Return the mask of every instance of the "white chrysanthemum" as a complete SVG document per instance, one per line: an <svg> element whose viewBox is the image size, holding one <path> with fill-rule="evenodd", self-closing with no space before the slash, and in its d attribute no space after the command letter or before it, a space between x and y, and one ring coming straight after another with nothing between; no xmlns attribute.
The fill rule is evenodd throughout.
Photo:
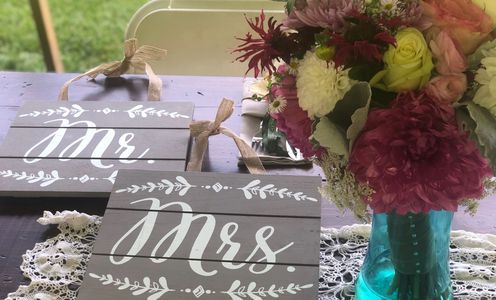
<svg viewBox="0 0 496 300"><path fill-rule="evenodd" d="M475 79L480 85L472 101L489 110L492 115L496 116L496 49L492 53L489 51L484 54L487 55L493 55L495 56L483 58L481 62L483 67L478 70Z"/></svg>
<svg viewBox="0 0 496 300"><path fill-rule="evenodd" d="M385 10L388 13L395 13L398 8L398 4L399 0L380 0L381 8Z"/></svg>
<svg viewBox="0 0 496 300"><path fill-rule="evenodd" d="M269 112L272 113L281 113L287 105L287 101L284 97L280 96L278 96L270 103L269 108Z"/></svg>
<svg viewBox="0 0 496 300"><path fill-rule="evenodd" d="M291 58L290 63L288 66L288 73L291 75L296 76L298 72L299 60L295 58Z"/></svg>
<svg viewBox="0 0 496 300"><path fill-rule="evenodd" d="M297 93L299 100L299 106L308 113L309 118L321 117L326 115L333 110L337 102L343 98L347 91L351 88L352 84L351 80L348 75L348 69L343 71L342 67L336 68L333 62L327 62L318 58L313 52L308 51L299 63L296 85L297 87Z"/></svg>

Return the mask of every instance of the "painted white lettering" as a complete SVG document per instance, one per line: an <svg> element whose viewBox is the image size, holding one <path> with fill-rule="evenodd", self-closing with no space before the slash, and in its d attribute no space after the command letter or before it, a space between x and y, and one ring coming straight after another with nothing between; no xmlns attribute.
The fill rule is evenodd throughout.
<svg viewBox="0 0 496 300"><path fill-rule="evenodd" d="M256 253L260 250L266 255L262 258L257 261L260 262L265 262L270 264L261 265L264 267L261 271L255 271L256 264L250 265L250 271L255 274L263 274L269 271L274 265L272 264L276 262L276 255L292 246L294 243L293 241L282 248L274 252L269 246L267 242L274 233L274 227L270 226L264 226L258 230L255 237L256 239L257 245L253 251L247 259L247 260L251 260ZM268 231L268 235L264 235L267 231Z"/></svg>
<svg viewBox="0 0 496 300"><path fill-rule="evenodd" d="M83 120L70 123L68 119L54 119L44 123L59 123L57 129L25 152L23 160L27 163L35 163L46 157L53 155L53 157L58 157L60 161L67 161L80 156L83 151L87 148L96 140L96 145L91 151L91 161L92 165L98 168L104 169L113 167L113 164L106 164L102 163L102 158L107 150L112 146L116 133L115 129L97 129L95 122ZM136 147L129 144L134 139L134 134L129 132L121 135L118 140L118 147L115 153L123 152L119 156L119 162L128 164L135 163L138 159L130 160L125 160L134 154ZM66 135L69 127L82 127L76 131L71 131L72 133L81 132L82 136L75 137L74 140L68 140ZM146 148L137 158L143 158L150 149ZM95 139L98 134L104 134L99 140ZM61 144L65 142L69 142L67 146ZM62 148L58 154L57 148ZM30 157L38 157L36 158L28 158Z"/></svg>
<svg viewBox="0 0 496 300"><path fill-rule="evenodd" d="M140 253L149 239L155 227L159 211L175 206L179 206L181 213L181 218L178 225L169 230L162 237L153 247L149 255L152 262L157 263L164 263L176 253L185 240L194 222L200 221L204 222L194 241L189 253L189 266L196 274L207 277L217 274L218 270L205 271L202 259L215 231L216 223L215 215L209 214L193 214L191 206L183 202L170 202L160 206L160 199L154 198L145 198L131 202L131 204L150 202L150 211L127 231L112 247L110 261L114 264L119 265L130 261L134 255L148 255L144 253ZM269 240L274 234L275 230L273 226L264 226L258 229L254 236L256 245L247 258L236 258L242 246L241 243L235 242L233 240L240 226L234 222L228 222L220 229L219 236L222 243L217 249L216 254L221 255L222 267L232 270L243 268L248 263L234 263L229 261L252 261L256 258L256 263L250 263L249 271L254 274L263 274L269 272L277 261L277 255L291 247L294 241L277 250L273 250L269 245ZM121 249L124 244L129 245ZM121 257L114 257L117 253ZM133 236L134 240L128 241Z"/></svg>
<svg viewBox="0 0 496 300"><path fill-rule="evenodd" d="M224 260L229 260L229 261L223 261L222 264L225 268L230 269L239 269L245 266L247 263L236 263L228 262L235 259L235 258L241 247L241 243L233 242L232 239L238 230L239 226L238 224L233 222L229 222L224 225L222 229L220 234L220 238L223 243L216 252L219 255L227 244L229 248L226 252L223 257Z"/></svg>
<svg viewBox="0 0 496 300"><path fill-rule="evenodd" d="M131 156L134 152L136 147L134 146L129 145L129 144L133 139L135 135L132 133L124 133L119 139L119 143L120 147L115 151L115 154L118 154L121 150L122 152L119 157L120 158L120 162L125 164L129 164L133 163L137 161L137 159L133 160L127 160L122 158L127 158ZM149 150L149 148L142 153L142 154L137 157L139 158L143 158Z"/></svg>
<svg viewBox="0 0 496 300"><path fill-rule="evenodd" d="M124 264L133 258L129 256L124 256L119 260L115 259L113 255L117 252L117 250L122 242L126 240L133 232L141 227L141 229L136 239L132 245L128 251L127 249L126 255L135 255L141 251L141 250L153 231L158 213L157 211L149 211L145 217L138 222L118 240L116 244L112 247L111 252L110 260L113 264L118 265ZM156 198L145 198L131 203L137 203L147 201L151 201L151 209L157 210L160 205L160 200Z"/></svg>

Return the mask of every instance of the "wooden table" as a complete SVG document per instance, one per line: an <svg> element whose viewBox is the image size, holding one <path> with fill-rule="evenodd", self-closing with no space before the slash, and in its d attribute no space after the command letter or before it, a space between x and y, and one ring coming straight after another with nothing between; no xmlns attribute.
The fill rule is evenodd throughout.
<svg viewBox="0 0 496 300"><path fill-rule="evenodd" d="M0 299L5 298L9 292L15 291L20 284L27 284L19 269L23 255L28 249L32 249L35 243L43 241L57 233L56 228L39 225L36 221L42 214L44 210L52 211L75 210L92 214L102 215L106 207L107 199L88 199L0 198ZM198 120L214 118L217 106L224 97L236 101L236 112L223 124L238 133L240 128L240 108L243 86L243 78L232 77L164 76L163 101L189 101L195 103L194 119ZM66 80L72 78L74 74L0 72L0 144L3 140L20 105L26 100L56 100L60 88ZM81 80L72 85L69 92L69 101L102 101L106 100L119 101L141 101L146 99L147 80L141 76L133 75L122 78L106 79L102 77L94 81ZM236 165L238 152L233 142L225 137L215 136L210 139L210 147L204 162L204 171L228 173L247 172ZM492 217L496 209L496 196L481 201L480 210L475 218L457 212L452 228L485 233L496 233L496 218ZM322 205L322 227L336 227L357 223L349 213L341 214L333 205L323 200ZM272 174L311 175L322 175L318 168L299 169L295 168L277 168L268 170Z"/></svg>

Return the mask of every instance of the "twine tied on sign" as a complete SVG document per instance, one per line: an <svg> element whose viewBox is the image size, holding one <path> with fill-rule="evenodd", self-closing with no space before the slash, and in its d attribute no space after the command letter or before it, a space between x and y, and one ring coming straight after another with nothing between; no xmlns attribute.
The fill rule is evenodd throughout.
<svg viewBox="0 0 496 300"><path fill-rule="evenodd" d="M256 152L243 140L231 130L220 125L232 115L234 103L231 100L223 99L219 107L214 121L196 121L190 124L191 135L195 138L195 144L192 150L190 162L188 164L187 171L201 171L204 155L208 145L208 138L212 135L222 134L233 139L239 150L242 158L246 166L251 174L264 174L265 170Z"/></svg>
<svg viewBox="0 0 496 300"><path fill-rule="evenodd" d="M153 71L151 67L147 62L151 60L160 60L167 54L166 50L152 46L144 45L137 48L137 40L133 38L125 41L124 46L124 58L120 61L115 61L108 63L104 63L66 82L61 89L59 96L59 100L66 101L68 100L68 90L71 83L87 76L93 79L102 74L108 77L117 77L128 72L130 68L141 71L145 71L149 79L148 94L148 100L158 101L160 98L162 87L162 81Z"/></svg>

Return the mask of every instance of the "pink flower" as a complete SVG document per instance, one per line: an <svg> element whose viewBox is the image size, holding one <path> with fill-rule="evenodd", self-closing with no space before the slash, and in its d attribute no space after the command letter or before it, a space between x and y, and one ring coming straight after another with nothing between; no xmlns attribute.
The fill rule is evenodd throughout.
<svg viewBox="0 0 496 300"><path fill-rule="evenodd" d="M350 14L355 8L355 1L343 0L307 0L304 8L296 7L283 22L284 27L296 29L307 26L314 27L330 28L335 32L341 32L345 23L345 17L350 15Z"/></svg>
<svg viewBox="0 0 496 300"><path fill-rule="evenodd" d="M492 175L492 171L474 143L458 130L455 119L454 110L451 106L436 103L430 96L424 93L416 94L412 92L398 95L391 108L372 111L361 134L355 143L350 158L349 167L358 181L369 185L376 192L367 201L376 214L395 211L399 214L426 212L433 210L443 210L456 211L460 200L468 198L478 198L483 194L483 178Z"/></svg>
<svg viewBox="0 0 496 300"><path fill-rule="evenodd" d="M470 54L474 52L478 46L488 39L492 29L493 21L483 10L469 0L425 0L420 2L424 12L423 23L428 27L435 31L446 30L450 35L460 46L464 54Z"/></svg>
<svg viewBox="0 0 496 300"><path fill-rule="evenodd" d="M436 70L441 74L445 75L455 73L462 73L466 70L468 66L467 59L449 35L447 31L443 30L432 40L430 42L430 46L433 55L435 59L437 59L436 65Z"/></svg>
<svg viewBox="0 0 496 300"><path fill-rule="evenodd" d="M465 74L461 73L461 74L442 75L435 77L426 85L425 90L428 95L432 98L443 104L451 104L459 100L467 89L467 79Z"/></svg>
<svg viewBox="0 0 496 300"><path fill-rule="evenodd" d="M309 119L306 112L302 110L298 104L298 101L296 85L296 77L292 75L287 74L287 67L283 65L278 68L278 73L285 74L281 82L272 86L272 94L276 97L282 96L287 101L286 106L280 113L272 113L271 115L277 122L277 128L286 134L286 136L290 144L300 150L304 157L309 158L315 155L319 155L323 151L320 149L315 149L309 139L312 133L312 120Z"/></svg>

